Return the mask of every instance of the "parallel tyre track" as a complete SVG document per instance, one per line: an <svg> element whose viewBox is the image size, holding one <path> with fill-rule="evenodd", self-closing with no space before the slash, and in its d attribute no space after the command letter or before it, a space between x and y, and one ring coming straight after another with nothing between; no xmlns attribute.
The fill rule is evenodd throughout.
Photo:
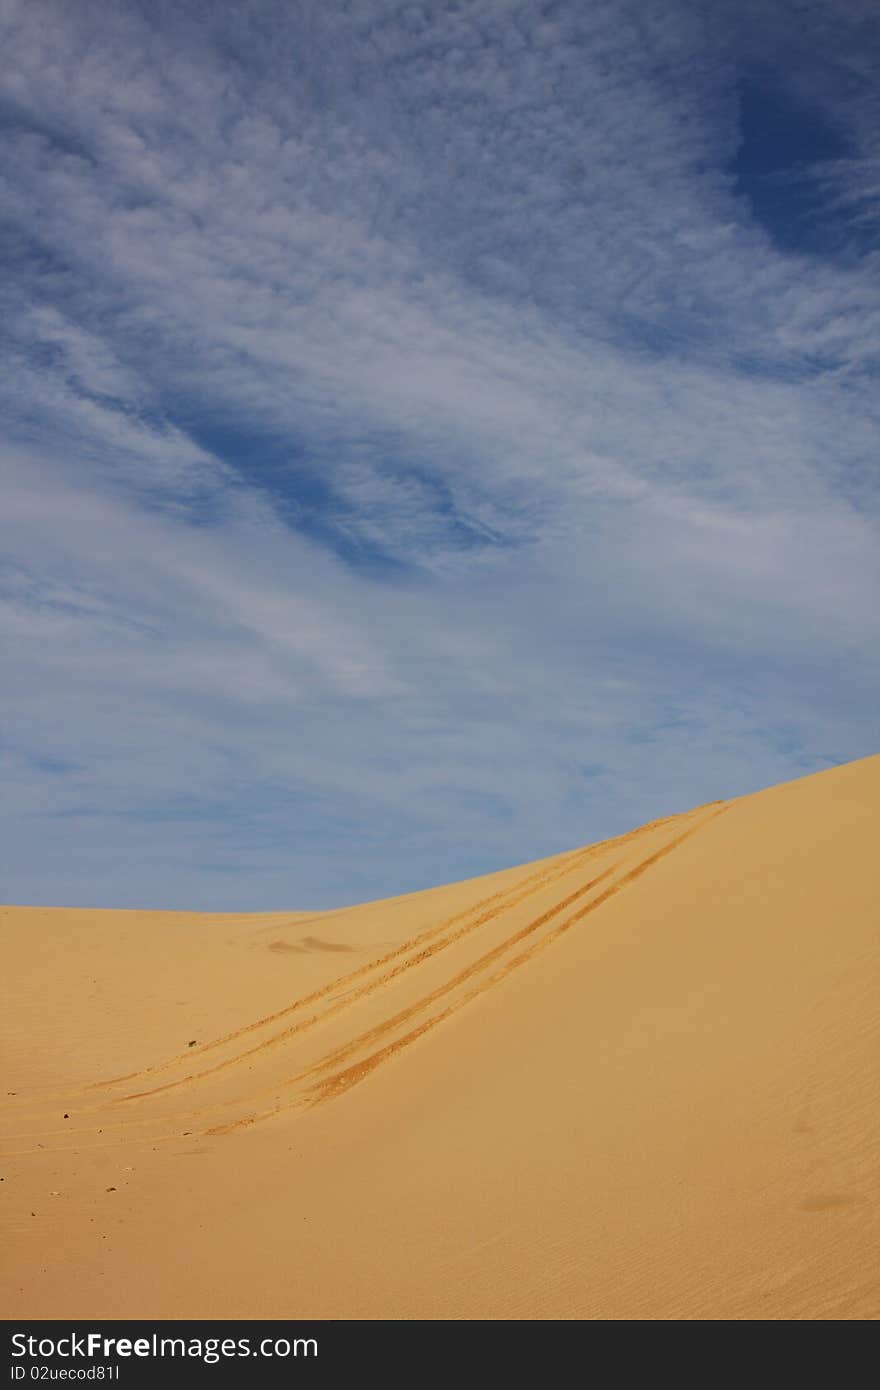
<svg viewBox="0 0 880 1390"><path fill-rule="evenodd" d="M86 1111L101 1124L7 1136L9 1142L64 1135L66 1149L138 1142L167 1142L190 1132L216 1136L291 1111L307 1109L339 1096L497 984L660 862L729 807L727 803L714 803L682 816L652 823L622 837L570 853L400 944L389 952L278 1011L205 1043L199 1050L201 1056L248 1037L313 1005L317 1011L216 1063L173 1080L118 1096L107 1094L113 1087L162 1074L184 1059L192 1064L193 1054L182 1054L134 1073L87 1086L80 1094L90 1093L97 1103ZM391 988L419 966L595 859L673 821L686 827L604 888L600 887L621 867L619 859L556 902L446 980L396 1012L327 1051L315 1061L266 1086L249 1073L254 1058L275 1047L295 1043L302 1033L344 1013L380 989ZM248 1067L246 1094L170 1114L119 1117L121 1106L136 1107L157 1095L184 1088L199 1088L209 1077L238 1066ZM78 1138L100 1134L101 1144L84 1143Z"/></svg>

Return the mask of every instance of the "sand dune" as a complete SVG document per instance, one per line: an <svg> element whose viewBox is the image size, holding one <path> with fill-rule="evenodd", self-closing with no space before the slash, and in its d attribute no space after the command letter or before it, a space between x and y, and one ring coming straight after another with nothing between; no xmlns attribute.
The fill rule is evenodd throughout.
<svg viewBox="0 0 880 1390"><path fill-rule="evenodd" d="M880 906L876 866L880 757L735 800L699 808L594 846L469 882L336 912L230 915L5 908L0 913L3 947L3 1308L8 1317L875 1318L880 1310L880 989Z"/></svg>

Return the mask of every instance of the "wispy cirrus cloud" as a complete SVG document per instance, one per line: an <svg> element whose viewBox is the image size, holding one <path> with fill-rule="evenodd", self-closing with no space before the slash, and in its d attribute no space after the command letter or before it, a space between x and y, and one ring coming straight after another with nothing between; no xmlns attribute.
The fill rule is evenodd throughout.
<svg viewBox="0 0 880 1390"><path fill-rule="evenodd" d="M308 905L392 892L553 851L697 800L726 795L875 749L877 677L877 284L869 169L878 116L864 55L880 42L861 6L779 7L759 55L750 7L635 4L394 5L76 6L6 3L1 10L9 62L0 82L7 278L5 286L3 626L15 649L6 697L11 898L219 906ZM793 169L835 234L820 253L787 207L783 236L755 181ZM778 84L786 131L766 169L749 155L759 60ZM835 129L835 158L809 131Z"/></svg>

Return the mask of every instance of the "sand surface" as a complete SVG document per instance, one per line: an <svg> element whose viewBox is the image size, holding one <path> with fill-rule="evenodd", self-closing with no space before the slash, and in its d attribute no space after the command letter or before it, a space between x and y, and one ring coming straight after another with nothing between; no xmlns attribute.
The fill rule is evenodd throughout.
<svg viewBox="0 0 880 1390"><path fill-rule="evenodd" d="M2 1312L8 1317L875 1318L880 1310L880 870L880 758L875 758L653 824L618 839L470 882L336 912L240 915L2 908Z"/></svg>

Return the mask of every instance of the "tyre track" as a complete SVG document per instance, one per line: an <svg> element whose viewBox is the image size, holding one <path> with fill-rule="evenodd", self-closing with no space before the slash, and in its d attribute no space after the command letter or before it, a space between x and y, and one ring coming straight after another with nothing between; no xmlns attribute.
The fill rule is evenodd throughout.
<svg viewBox="0 0 880 1390"><path fill-rule="evenodd" d="M335 1073L311 1087L313 1103L319 1103L341 1093L368 1075L380 1065L509 975L636 880L728 808L725 804L699 825L691 827L627 872L590 902L581 907L545 935L455 1002L397 1040L388 1044L362 1061ZM571 898L546 913L535 923L517 933L507 944L517 944L571 903ZM356 1050L356 1044L352 1044L310 1069L309 1075L322 1071ZM357 1041L362 1045L376 1040L388 1027L382 1027L370 1031ZM419 1002L421 1008L448 992L450 986L446 986ZM489 952L480 964L489 963L500 951ZM609 870L587 886L594 887L613 870ZM403 1011L398 1021L402 1021L415 1011ZM462 979L474 972L462 972Z"/></svg>
<svg viewBox="0 0 880 1390"><path fill-rule="evenodd" d="M366 1057L315 1081L290 1102L211 1128L208 1134L225 1134L291 1110L314 1107L334 1098L366 1078L379 1067L497 984L648 871L711 821L728 809L728 803L713 803L712 813L687 829L633 867L591 901L577 909L549 932L444 1008L400 1037L389 1042ZM419 1013L504 956L514 946L525 940L612 874L619 865L615 864L580 889L552 907L454 977L396 1015L368 1030L289 1080L288 1085L296 1086L339 1064L408 1022Z"/></svg>
<svg viewBox="0 0 880 1390"><path fill-rule="evenodd" d="M616 837L552 857L552 868L544 865L509 887L495 892L446 919L411 937L380 957L363 965L276 1011L163 1061L133 1072L91 1083L81 1090L103 1089L130 1082L142 1077L157 1075L176 1066L188 1063L237 1039L275 1023L336 993L343 992L363 978L400 958L476 913L480 917L473 927L485 925L529 895L539 892L583 863L671 822L697 815L702 808L697 808L680 816L661 818ZM511 895L515 895L516 903L505 902ZM521 894L527 886L530 892Z"/></svg>
<svg viewBox="0 0 880 1390"><path fill-rule="evenodd" d="M213 1116L218 1123L197 1130L201 1134L224 1134L283 1113L311 1108L340 1095L509 975L641 876L724 811L730 803L714 803L678 817L667 818L555 860L552 868L543 868L415 936L383 956L288 1007L205 1045L202 1052L242 1037L315 1001L329 1000L329 1008L212 1067L170 1083L123 1097L107 1098L100 1127L41 1131L38 1138L47 1141L61 1135L72 1142L62 1148L114 1147L129 1142L167 1142L188 1135L180 1126L206 1123ZM623 874L586 903L575 906L621 868L619 859L424 996L336 1047L315 1062L285 1078L233 1098L173 1113L113 1120L106 1106L143 1100L176 1087L193 1086L218 1071L247 1064L249 1058L294 1037L384 987L389 987L438 953L614 847L623 846L671 822L687 827ZM463 987L461 995L396 1038L390 1036ZM267 1108L249 1109L259 1097L277 1096L284 1087L296 1091L287 1101ZM78 1137L111 1131L118 1137L85 1144ZM390 962L392 967L373 979L362 978ZM8 1141L37 1138L37 1132L8 1136ZM174 1064L170 1062L132 1076L145 1076ZM409 960L399 959L421 944L421 949ZM510 953L525 942L527 947L511 957ZM172 1125L172 1132L155 1132ZM347 988L360 977L362 984Z"/></svg>
<svg viewBox="0 0 880 1390"><path fill-rule="evenodd" d="M509 897L499 905L487 910L449 934L426 945L375 978L369 978L354 989L346 990L340 998L331 1000L323 1011L304 1019L242 1052L190 1075L150 1088L116 1098L113 1103L120 1104L192 1084L235 1066L271 1048L288 1041L350 1008L462 940L573 871L582 863L579 859L553 874L549 874L534 882L524 891ZM442 924L443 930L473 911L467 912ZM426 934L416 940L425 940Z"/></svg>
<svg viewBox="0 0 880 1390"><path fill-rule="evenodd" d="M87 1108L77 1107L80 1116L105 1113L108 1106L178 1088L232 1067L266 1048L288 1040L335 1015L415 965L501 915L573 871L579 864L604 848L598 845L560 855L510 886L499 890L410 938L376 960L367 963L277 1011L193 1049L139 1071L74 1088L61 1088L29 1097L30 1103L41 1108L55 1099L72 1106L78 1096L109 1090L120 1084L166 1072L179 1063L192 1065L196 1058L329 997L331 1007L218 1064L168 1083L126 1096L102 1098ZM409 953L420 944L438 936L461 921L465 926L427 949L423 948L414 959L401 961L382 977L351 987L352 983ZM54 1132L68 1134L95 1132L67 1128ZM111 1122L101 1128L115 1127Z"/></svg>

